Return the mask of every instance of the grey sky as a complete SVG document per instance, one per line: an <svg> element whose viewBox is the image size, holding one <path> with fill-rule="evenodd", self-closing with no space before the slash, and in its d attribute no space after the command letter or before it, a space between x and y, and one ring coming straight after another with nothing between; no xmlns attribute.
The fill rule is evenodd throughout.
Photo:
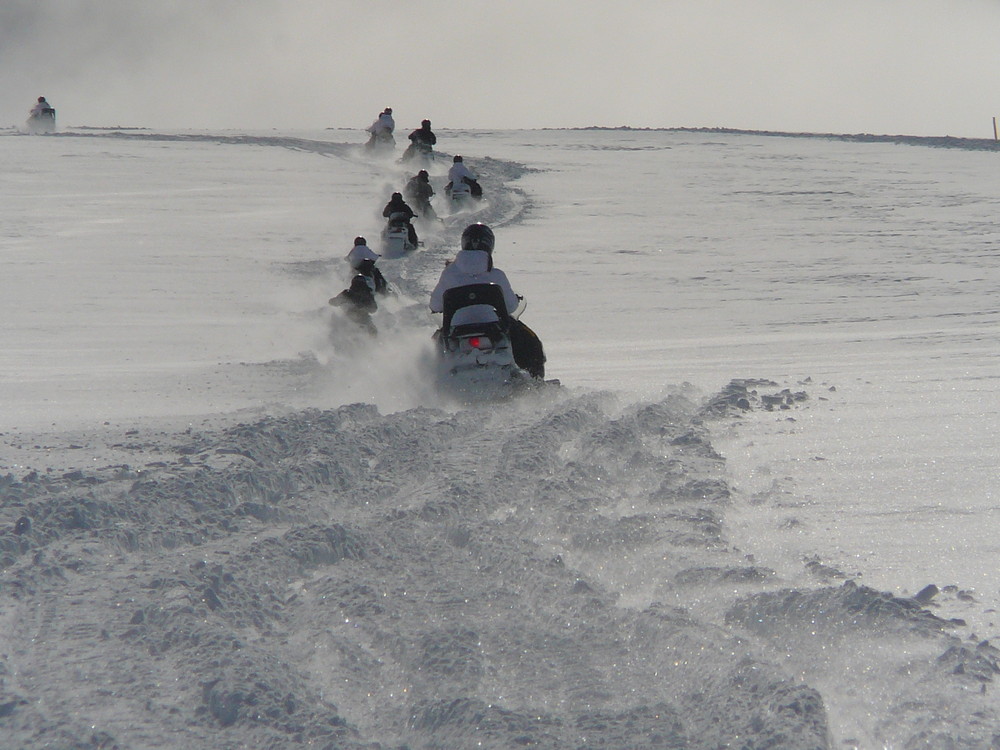
<svg viewBox="0 0 1000 750"><path fill-rule="evenodd" d="M638 127L710 126L795 131L895 133L992 137L991 117L1000 114L1000 68L997 64L1000 1L983 0L623 0L594 7L568 0L385 0L20 0L0 2L0 126L18 125L39 93L49 97L65 125L219 128L365 127L384 106L393 106L402 130L431 117L436 128L516 128L632 125Z"/></svg>

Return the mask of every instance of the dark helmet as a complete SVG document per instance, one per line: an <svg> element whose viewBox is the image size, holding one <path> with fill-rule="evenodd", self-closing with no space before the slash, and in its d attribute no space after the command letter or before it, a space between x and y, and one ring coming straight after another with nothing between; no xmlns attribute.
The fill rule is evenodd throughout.
<svg viewBox="0 0 1000 750"><path fill-rule="evenodd" d="M354 239L354 246L365 245L366 247L367 243L366 238L363 237L363 236L359 236Z"/></svg>
<svg viewBox="0 0 1000 750"><path fill-rule="evenodd" d="M463 157L459 155L455 155L453 159L453 162L463 162Z"/></svg>
<svg viewBox="0 0 1000 750"><path fill-rule="evenodd" d="M420 170L417 174L418 177L425 181L429 179L429 175L427 171L425 170Z"/></svg>
<svg viewBox="0 0 1000 750"><path fill-rule="evenodd" d="M40 96L37 101L40 103L45 101L46 100L44 96Z"/></svg>
<svg viewBox="0 0 1000 750"><path fill-rule="evenodd" d="M475 250L484 251L491 255L494 248L495 238L493 231L487 225L480 223L475 223L466 227L461 236L461 246L462 250Z"/></svg>
<svg viewBox="0 0 1000 750"><path fill-rule="evenodd" d="M393 110L392 109L391 107L386 107L383 113L385 114L389 114L391 115Z"/></svg>
<svg viewBox="0 0 1000 750"><path fill-rule="evenodd" d="M431 122L429 119L425 119L421 121L421 126L429 129L431 126Z"/></svg>
<svg viewBox="0 0 1000 750"><path fill-rule="evenodd" d="M401 193L399 192L394 192L391 196L391 201L402 201L403 197Z"/></svg>

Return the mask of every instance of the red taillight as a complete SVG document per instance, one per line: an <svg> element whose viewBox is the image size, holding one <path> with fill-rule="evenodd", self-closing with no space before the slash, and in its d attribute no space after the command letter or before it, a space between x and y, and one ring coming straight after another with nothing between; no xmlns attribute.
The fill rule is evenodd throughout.
<svg viewBox="0 0 1000 750"><path fill-rule="evenodd" d="M488 351L492 350L495 344L490 337L483 335L474 335L464 339L466 346L470 349L481 351Z"/></svg>

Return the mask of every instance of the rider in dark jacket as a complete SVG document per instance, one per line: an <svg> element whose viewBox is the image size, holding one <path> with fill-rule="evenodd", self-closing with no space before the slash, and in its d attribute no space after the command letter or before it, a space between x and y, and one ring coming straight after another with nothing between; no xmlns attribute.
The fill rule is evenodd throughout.
<svg viewBox="0 0 1000 750"><path fill-rule="evenodd" d="M376 334L377 330L371 318L371 314L377 311L377 305L374 294L364 275L358 274L352 278L350 287L329 300L330 305L344 308L349 318L370 334Z"/></svg>
<svg viewBox="0 0 1000 750"><path fill-rule="evenodd" d="M406 221L410 243L415 247L418 245L418 238L414 227L411 221L416 215L412 208L404 201L402 194L398 192L394 192L391 196L390 200L383 209L383 216L389 218L396 214L401 214Z"/></svg>
<svg viewBox="0 0 1000 750"><path fill-rule="evenodd" d="M390 289L387 281L379 269L375 266L375 261L366 259L360 262L356 268L358 275L364 277L372 291L379 294L388 294Z"/></svg>
<svg viewBox="0 0 1000 750"><path fill-rule="evenodd" d="M435 192L429 180L429 173L425 170L421 170L408 181L404 189L405 194L407 199L412 202L422 217L429 219L435 218L435 213L429 202Z"/></svg>
<svg viewBox="0 0 1000 750"><path fill-rule="evenodd" d="M431 121L424 119L421 124L421 128L415 130L410 133L408 137L410 144L405 151L403 155L404 161L423 155L428 158L432 158L432 149L437 140L435 135L431 130Z"/></svg>
<svg viewBox="0 0 1000 750"><path fill-rule="evenodd" d="M422 145L429 147L436 145L436 136L431 130L431 121L426 119L421 122L421 128L415 130L410 133L408 137L411 142L417 146Z"/></svg>

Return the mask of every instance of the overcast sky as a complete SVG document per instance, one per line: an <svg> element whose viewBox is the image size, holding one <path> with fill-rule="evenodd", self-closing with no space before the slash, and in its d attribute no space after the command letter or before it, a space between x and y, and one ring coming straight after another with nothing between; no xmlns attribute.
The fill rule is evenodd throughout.
<svg viewBox="0 0 1000 750"><path fill-rule="evenodd" d="M585 3L578 0L155 0L0 0L0 126L19 125L37 96L45 94L58 111L61 125L217 128L366 127L384 106L393 106L399 129L414 128L427 116L437 128L518 128L600 126L671 127L725 127L806 132L879 133L992 137L992 116L1000 116L1000 0L621 0L615 3Z"/></svg>

